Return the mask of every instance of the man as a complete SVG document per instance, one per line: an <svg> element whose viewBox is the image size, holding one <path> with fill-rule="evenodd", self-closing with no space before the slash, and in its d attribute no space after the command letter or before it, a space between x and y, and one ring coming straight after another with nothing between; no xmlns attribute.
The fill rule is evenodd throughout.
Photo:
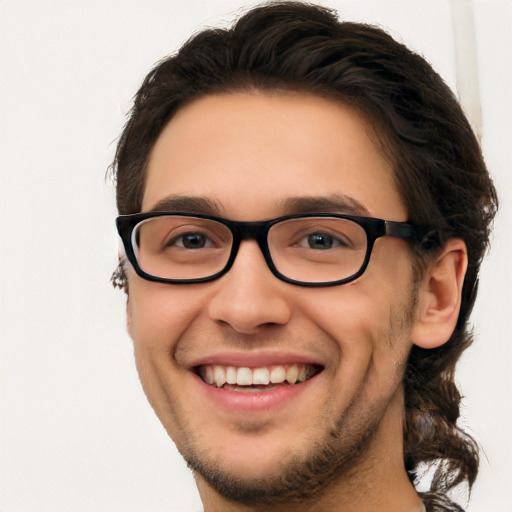
<svg viewBox="0 0 512 512"><path fill-rule="evenodd" d="M377 28L339 21L329 9L287 1L254 8L228 30L207 30L191 38L177 54L159 63L143 83L119 143L114 164L117 180L118 229L126 252L113 280L128 293L127 317L141 383L156 414L193 471L206 512L247 511L417 512L460 509L446 494L462 481L472 485L478 470L477 444L457 426L460 396L453 380L456 361L472 340L466 326L476 294L478 272L498 202L475 137L451 92L426 62ZM425 463L436 468L429 492L418 493L414 486Z"/></svg>

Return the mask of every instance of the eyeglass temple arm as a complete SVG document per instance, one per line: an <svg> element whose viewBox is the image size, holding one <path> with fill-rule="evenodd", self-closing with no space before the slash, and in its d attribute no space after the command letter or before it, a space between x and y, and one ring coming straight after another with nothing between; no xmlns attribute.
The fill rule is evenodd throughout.
<svg viewBox="0 0 512 512"><path fill-rule="evenodd" d="M439 231L426 226L417 226L403 222L385 221L385 235L392 236L406 240L413 240L421 244L424 249L429 249L440 244L440 236Z"/></svg>

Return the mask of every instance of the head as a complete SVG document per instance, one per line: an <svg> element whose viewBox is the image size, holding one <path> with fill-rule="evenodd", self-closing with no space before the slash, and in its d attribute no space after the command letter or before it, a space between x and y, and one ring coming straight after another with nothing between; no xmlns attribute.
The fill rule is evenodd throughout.
<svg viewBox="0 0 512 512"><path fill-rule="evenodd" d="M119 214L149 211L165 198L188 196L188 204L175 202L192 213L204 213L205 203L189 197L207 199L217 207L213 214L241 221L260 221L284 214L274 205L301 196L325 196L326 189L358 200L371 215L428 227L437 236L426 245L385 238L377 241L365 276L349 284L308 290L280 281L270 281L266 290L260 288L275 276L265 274L252 284L273 309L261 322L235 306L244 303L243 288L251 286L251 261L255 259L249 240L241 245L234 267L217 281L185 285L146 282L128 268L120 271L128 296L129 323L143 385L156 412L186 458L203 479L227 495L237 479L252 479L253 485L239 486L234 499L254 501L257 496L297 495L314 473L324 486L361 458L365 449L396 416L385 411L403 411L403 461L412 481L421 462L443 461L434 485L443 492L465 479L471 484L477 474L478 458L475 443L457 427L460 397L454 382L455 363L471 342L468 320L476 296L479 267L488 243L490 225L497 207L496 194L472 130L451 91L426 61L376 27L339 21L330 9L285 1L256 8L241 18L231 29L206 30L194 36L174 55L160 62L145 79L120 140L114 163ZM208 435L197 435L189 429L208 430L207 417L191 423L181 419L195 415L192 404L181 403L174 386L188 381L166 381L166 363L158 368L158 351L171 354L177 371L208 364L201 354L207 339L215 338L242 352L274 351L286 336L323 371L326 387L346 383L326 361L334 357L351 382L360 382L340 400L326 391L322 408L314 411L331 417L300 421L299 450L294 465L282 468L279 485L242 465L236 475L215 467ZM272 439L273 420L247 415L247 422L238 417L234 439L240 450L249 450L244 440L265 438L266 446L282 444L290 457L293 444L283 443L284 431ZM153 315L168 318L168 309L175 310L173 337L154 327L156 341L150 341L141 311L150 306ZM442 277L448 267L452 277L453 298L444 300ZM313 348L301 333L313 333L323 342ZM234 455L224 446L228 463L235 467ZM374 312L371 322L363 312L369 308ZM210 364L218 362L214 345ZM320 213L311 200L309 213ZM236 141L231 146L221 134ZM271 202L264 200L277 190Z"/></svg>

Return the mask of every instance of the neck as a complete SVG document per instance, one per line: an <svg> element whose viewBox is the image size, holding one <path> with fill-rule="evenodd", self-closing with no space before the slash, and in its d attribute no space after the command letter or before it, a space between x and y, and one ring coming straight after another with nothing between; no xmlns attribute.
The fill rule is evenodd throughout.
<svg viewBox="0 0 512 512"><path fill-rule="evenodd" d="M296 503L269 505L244 505L227 500L208 485L199 475L195 475L205 512L326 512L376 512L424 512L424 507L406 473L403 460L403 436L402 432L403 404L402 392L398 392L389 405L376 432L360 455L356 464L318 496Z"/></svg>

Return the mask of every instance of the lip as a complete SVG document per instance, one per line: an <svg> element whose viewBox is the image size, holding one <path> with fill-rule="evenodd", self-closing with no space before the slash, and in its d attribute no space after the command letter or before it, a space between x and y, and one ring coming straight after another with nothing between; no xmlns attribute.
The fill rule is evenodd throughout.
<svg viewBox="0 0 512 512"><path fill-rule="evenodd" d="M240 413L252 413L263 412L280 408L292 403L314 386L322 372L320 372L309 379L301 383L292 385L279 385L273 389L256 392L251 392L235 391L210 385L206 383L194 371L190 371L195 385L199 387L198 392L209 404L213 404L217 413L220 410L233 414Z"/></svg>
<svg viewBox="0 0 512 512"><path fill-rule="evenodd" d="M218 365L257 368L256 367L290 364L301 364L315 366L324 368L326 364L313 356L291 352L287 352L281 351L277 352L269 351L260 351L258 352L216 352L202 355L193 360L187 365L189 370L193 370L196 367L203 365Z"/></svg>
<svg viewBox="0 0 512 512"><path fill-rule="evenodd" d="M192 377L194 386L198 386L198 394L203 397L208 404L213 404L217 412L222 411L230 414L263 412L283 407L294 402L314 386L323 372L321 371L306 381L292 385L277 385L274 389L252 392L235 391L210 385L205 382L197 373L197 367L203 365L216 365L246 367L252 368L268 366L292 364L301 364L310 365L325 369L325 365L317 358L308 355L291 352L268 352L220 352L205 354L191 362L188 368Z"/></svg>

